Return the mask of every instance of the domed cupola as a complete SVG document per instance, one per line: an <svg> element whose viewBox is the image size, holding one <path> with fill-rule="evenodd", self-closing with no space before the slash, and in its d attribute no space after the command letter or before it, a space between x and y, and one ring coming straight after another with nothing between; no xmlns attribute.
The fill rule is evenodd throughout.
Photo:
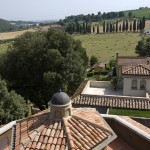
<svg viewBox="0 0 150 150"><path fill-rule="evenodd" d="M69 103L70 103L70 99L68 95L66 93L62 92L58 92L54 94L51 100L51 103L54 105L65 105Z"/></svg>
<svg viewBox="0 0 150 150"><path fill-rule="evenodd" d="M61 119L65 117L65 118L71 116L71 111L72 107L70 98L69 97L66 93L60 91L60 92L55 93L52 97L51 101L50 102L50 111L52 115L53 118L56 119Z"/></svg>

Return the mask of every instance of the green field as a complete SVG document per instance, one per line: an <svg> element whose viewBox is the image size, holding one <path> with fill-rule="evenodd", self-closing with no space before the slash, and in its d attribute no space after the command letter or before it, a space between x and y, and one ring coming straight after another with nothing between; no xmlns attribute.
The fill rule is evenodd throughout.
<svg viewBox="0 0 150 150"><path fill-rule="evenodd" d="M136 17L139 18L137 17L141 18L145 16L145 18L150 18L150 9L144 9L140 10L138 9L136 10L131 10L131 12L134 14L132 15ZM128 13L130 12L130 9L129 11L125 11L125 16L128 17Z"/></svg>
<svg viewBox="0 0 150 150"><path fill-rule="evenodd" d="M150 111L148 110L136 110L122 109L110 109L109 112L109 114L115 115L128 116L143 117L145 117L150 118Z"/></svg>
<svg viewBox="0 0 150 150"><path fill-rule="evenodd" d="M85 49L86 47L87 54L89 58L93 55L97 56L100 62L101 61L108 61L111 59L115 59L116 52L118 52L120 56L136 56L135 52L135 48L138 42L141 38L140 34L138 33L113 33L109 34L94 34L78 35L74 35L73 37L82 41L82 44Z"/></svg>
<svg viewBox="0 0 150 150"><path fill-rule="evenodd" d="M8 45L11 43L7 42L9 43L0 44L0 54L2 54L6 52L8 48Z"/></svg>

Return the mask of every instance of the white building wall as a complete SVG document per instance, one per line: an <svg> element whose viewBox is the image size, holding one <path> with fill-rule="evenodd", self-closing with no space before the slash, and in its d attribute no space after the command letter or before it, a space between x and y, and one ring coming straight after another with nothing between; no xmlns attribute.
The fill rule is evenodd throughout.
<svg viewBox="0 0 150 150"><path fill-rule="evenodd" d="M146 81L146 90L141 90L140 87L140 81L144 79L137 79L137 89L132 89L132 82L133 78L124 78L123 89L123 95L126 96L133 96L142 97L140 96L144 97L143 96L145 97L146 96L146 92L147 90L150 94L150 79L145 79Z"/></svg>
<svg viewBox="0 0 150 150"><path fill-rule="evenodd" d="M146 89L149 94L150 94L150 79L146 79Z"/></svg>

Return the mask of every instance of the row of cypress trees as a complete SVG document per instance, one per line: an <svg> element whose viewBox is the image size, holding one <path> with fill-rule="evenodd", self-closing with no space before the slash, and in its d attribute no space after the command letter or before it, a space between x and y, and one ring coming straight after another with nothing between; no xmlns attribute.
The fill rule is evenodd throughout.
<svg viewBox="0 0 150 150"><path fill-rule="evenodd" d="M122 24L118 22L118 19L115 23L109 22L106 23L104 20L103 25L103 33L113 32L117 32L132 31L136 31L143 30L145 27L145 17L142 17L144 18L138 20L134 19L133 21L125 20L123 20ZM71 22L70 24L69 22L66 28L66 32L70 33L71 34L76 32L77 33L84 34L89 33L93 32L91 33L100 33L100 26L98 23L96 26L92 26L91 23L87 22Z"/></svg>

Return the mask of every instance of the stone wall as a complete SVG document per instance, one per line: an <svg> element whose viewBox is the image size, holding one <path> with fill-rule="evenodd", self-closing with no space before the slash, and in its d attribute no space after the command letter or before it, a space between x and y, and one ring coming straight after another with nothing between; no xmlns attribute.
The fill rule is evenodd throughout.
<svg viewBox="0 0 150 150"><path fill-rule="evenodd" d="M111 85L110 81L90 81L89 87L90 85L90 87L101 88L110 88L111 86Z"/></svg>

